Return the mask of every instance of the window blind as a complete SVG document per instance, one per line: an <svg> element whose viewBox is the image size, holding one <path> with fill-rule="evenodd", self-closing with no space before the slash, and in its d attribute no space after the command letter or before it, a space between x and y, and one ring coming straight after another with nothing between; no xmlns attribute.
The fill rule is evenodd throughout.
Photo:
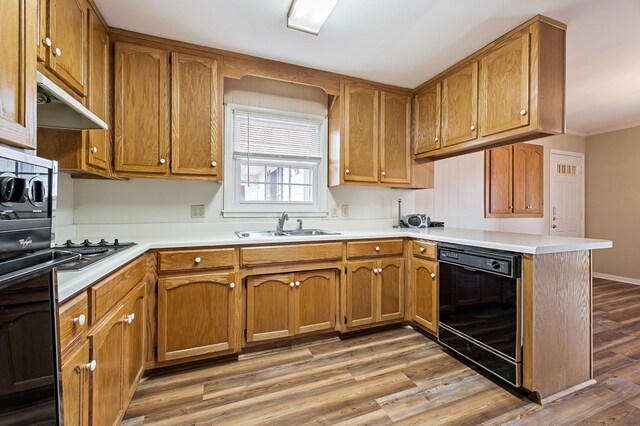
<svg viewBox="0 0 640 426"><path fill-rule="evenodd" d="M314 160L318 160L322 158L320 138L320 123L302 119L292 119L270 116L258 113L241 111L234 111L233 121L234 129L234 153L249 157L254 156Z"/></svg>

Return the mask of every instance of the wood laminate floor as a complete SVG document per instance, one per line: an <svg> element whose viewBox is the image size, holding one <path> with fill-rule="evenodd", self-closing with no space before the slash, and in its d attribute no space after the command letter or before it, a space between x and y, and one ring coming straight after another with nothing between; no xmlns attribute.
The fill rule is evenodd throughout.
<svg viewBox="0 0 640 426"><path fill-rule="evenodd" d="M336 338L265 352L242 355L238 360L191 370L150 377L141 383L126 414L124 425L188 424L243 425L269 424L282 425L317 424L446 424L467 425L524 424L547 425L577 424L600 425L623 424L640 425L640 286L594 279L594 373L598 383L541 407L452 356L434 342L410 328L400 328L341 340Z"/></svg>

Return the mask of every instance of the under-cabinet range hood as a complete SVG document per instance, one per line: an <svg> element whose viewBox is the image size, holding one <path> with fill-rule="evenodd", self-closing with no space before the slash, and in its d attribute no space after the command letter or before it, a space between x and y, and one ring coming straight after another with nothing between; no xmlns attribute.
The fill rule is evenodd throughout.
<svg viewBox="0 0 640 426"><path fill-rule="evenodd" d="M37 72L37 126L42 127L62 129L86 130L99 129L108 129L108 125L101 119L51 80L39 72Z"/></svg>

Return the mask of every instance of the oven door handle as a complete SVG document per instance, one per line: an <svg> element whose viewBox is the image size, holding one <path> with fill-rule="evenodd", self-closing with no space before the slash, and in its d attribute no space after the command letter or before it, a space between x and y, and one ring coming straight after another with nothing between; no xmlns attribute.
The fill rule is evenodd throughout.
<svg viewBox="0 0 640 426"><path fill-rule="evenodd" d="M14 282L33 275L41 275L49 272L55 268L64 264L80 259L81 255L60 250L53 251L49 251L50 260L32 265L0 275L0 289L12 284Z"/></svg>

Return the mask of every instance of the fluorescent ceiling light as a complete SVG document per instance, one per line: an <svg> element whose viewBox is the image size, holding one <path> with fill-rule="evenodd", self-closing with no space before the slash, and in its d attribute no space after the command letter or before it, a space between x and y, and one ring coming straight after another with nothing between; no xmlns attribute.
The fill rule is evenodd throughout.
<svg viewBox="0 0 640 426"><path fill-rule="evenodd" d="M291 28L317 35L328 17L331 13L338 0L293 0L288 13L287 26Z"/></svg>

